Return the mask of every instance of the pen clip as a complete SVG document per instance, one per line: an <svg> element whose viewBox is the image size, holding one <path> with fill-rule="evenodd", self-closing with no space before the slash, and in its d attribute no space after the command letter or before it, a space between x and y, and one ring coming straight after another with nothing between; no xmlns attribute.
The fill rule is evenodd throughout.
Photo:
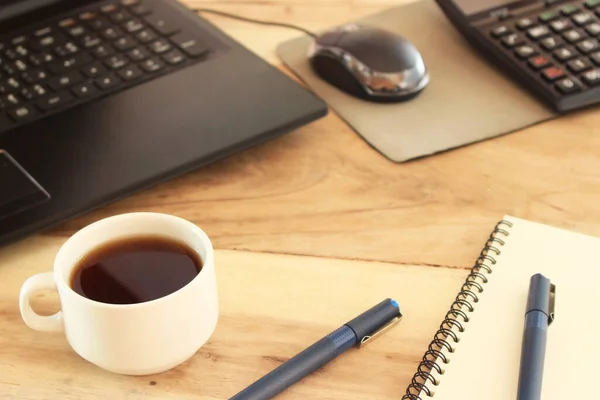
<svg viewBox="0 0 600 400"><path fill-rule="evenodd" d="M549 306L549 314L548 321L549 325L554 321L555 317L555 304L556 290L556 286L553 284L550 285Z"/></svg>
<svg viewBox="0 0 600 400"><path fill-rule="evenodd" d="M402 315L399 316L395 318L386 325L385 325L377 331L371 335L366 336L362 338L359 344L359 348L363 347L363 346L372 341L383 334L389 330L401 321L402 317Z"/></svg>

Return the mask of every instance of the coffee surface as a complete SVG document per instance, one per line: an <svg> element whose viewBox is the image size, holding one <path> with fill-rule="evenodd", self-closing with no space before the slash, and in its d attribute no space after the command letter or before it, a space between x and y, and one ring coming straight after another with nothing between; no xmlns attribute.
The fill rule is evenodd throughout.
<svg viewBox="0 0 600 400"><path fill-rule="evenodd" d="M110 242L100 246L82 258L73 271L70 282L73 290L79 294L94 301L113 304L132 304L150 301L166 296L182 288L192 281L202 269L202 262L198 255L186 244L170 239L152 236L134 237Z"/></svg>

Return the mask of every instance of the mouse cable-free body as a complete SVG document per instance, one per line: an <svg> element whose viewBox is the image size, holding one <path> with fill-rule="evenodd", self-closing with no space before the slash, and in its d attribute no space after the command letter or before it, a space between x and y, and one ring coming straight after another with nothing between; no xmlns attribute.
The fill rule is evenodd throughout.
<svg viewBox="0 0 600 400"><path fill-rule="evenodd" d="M296 25L278 22L272 21L257 20L217 10L204 8L193 8L192 11L200 14L205 13L209 13L214 14L233 19L235 19L246 22L264 25L282 27L297 30L302 32L312 37L317 37L316 34L302 27Z"/></svg>

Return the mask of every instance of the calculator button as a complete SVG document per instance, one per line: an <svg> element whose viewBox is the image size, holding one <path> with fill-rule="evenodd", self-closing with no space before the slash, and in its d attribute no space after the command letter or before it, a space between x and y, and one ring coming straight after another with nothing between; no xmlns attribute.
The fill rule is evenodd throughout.
<svg viewBox="0 0 600 400"><path fill-rule="evenodd" d="M560 19L554 21L550 23L550 26L555 33L559 33L571 28L572 24L570 20L566 19Z"/></svg>
<svg viewBox="0 0 600 400"><path fill-rule="evenodd" d="M568 68L573 72L578 74L588 69L592 68L592 64L591 63L588 59L582 58L578 58L571 61L567 64Z"/></svg>
<svg viewBox="0 0 600 400"><path fill-rule="evenodd" d="M563 36L568 42L573 43L583 39L585 36L581 30L572 29L564 33L563 32Z"/></svg>
<svg viewBox="0 0 600 400"><path fill-rule="evenodd" d="M554 10L550 10L540 14L539 18L541 22L548 22L558 18L559 14L555 11Z"/></svg>
<svg viewBox="0 0 600 400"><path fill-rule="evenodd" d="M492 36L496 37L497 38L513 33L513 30L504 25L494 28L491 32Z"/></svg>
<svg viewBox="0 0 600 400"><path fill-rule="evenodd" d="M553 66L548 68L547 68L542 71L542 76L548 81L554 81L559 79L565 76L565 73L561 68Z"/></svg>
<svg viewBox="0 0 600 400"><path fill-rule="evenodd" d="M571 15L579 11L579 7L575 5L566 5L561 9L561 13L564 15Z"/></svg>
<svg viewBox="0 0 600 400"><path fill-rule="evenodd" d="M599 85L600 83L600 69L592 69L582 74L582 76L581 76L585 83L591 86Z"/></svg>
<svg viewBox="0 0 600 400"><path fill-rule="evenodd" d="M524 30L529 28L533 26L534 25L536 21L534 19L530 18L521 18L516 24L516 25L520 30Z"/></svg>
<svg viewBox="0 0 600 400"><path fill-rule="evenodd" d="M600 0L588 0L585 2L585 6L589 9L593 9L599 6L600 6Z"/></svg>
<svg viewBox="0 0 600 400"><path fill-rule="evenodd" d="M540 39L549 35L550 35L550 31L548 27L544 25L540 26L539 26L532 28L531 27L528 31L528 35L531 39L536 40Z"/></svg>
<svg viewBox="0 0 600 400"><path fill-rule="evenodd" d="M599 42L595 39L587 39L582 41L577 44L577 47L582 53L587 54L597 50L600 46Z"/></svg>
<svg viewBox="0 0 600 400"><path fill-rule="evenodd" d="M502 42L506 47L511 48L515 47L524 43L524 41L523 37L518 34L510 34L510 35L503 37Z"/></svg>
<svg viewBox="0 0 600 400"><path fill-rule="evenodd" d="M536 56L530 59L529 58L528 64L534 69L538 70L543 68L549 65L550 61L547 57L543 56Z"/></svg>
<svg viewBox="0 0 600 400"><path fill-rule="evenodd" d="M565 62L578 56L577 52L573 49L569 47L564 47L554 51L554 56L558 59L563 62Z"/></svg>
<svg viewBox="0 0 600 400"><path fill-rule="evenodd" d="M546 50L550 51L555 49L560 46L564 43L563 39L559 37L549 37L545 39L544 39L540 42L542 47Z"/></svg>
<svg viewBox="0 0 600 400"><path fill-rule="evenodd" d="M593 23L586 26L585 29L588 34L592 36L596 36L600 35L600 24L598 23Z"/></svg>
<svg viewBox="0 0 600 400"><path fill-rule="evenodd" d="M572 78L565 78L556 83L556 87L558 90L564 94L570 94L578 91L581 90L582 86L577 81Z"/></svg>
<svg viewBox="0 0 600 400"><path fill-rule="evenodd" d="M595 52L597 53L592 54L589 56L590 58L595 64L600 65L600 52Z"/></svg>
<svg viewBox="0 0 600 400"><path fill-rule="evenodd" d="M586 12L581 12L576 14L572 16L572 20L578 25L580 26L584 26L594 21L595 19L592 13L585 11Z"/></svg>
<svg viewBox="0 0 600 400"><path fill-rule="evenodd" d="M526 59L538 54L539 54L537 50L531 46L527 45L522 46L518 47L515 49L515 53L519 58L523 59Z"/></svg>

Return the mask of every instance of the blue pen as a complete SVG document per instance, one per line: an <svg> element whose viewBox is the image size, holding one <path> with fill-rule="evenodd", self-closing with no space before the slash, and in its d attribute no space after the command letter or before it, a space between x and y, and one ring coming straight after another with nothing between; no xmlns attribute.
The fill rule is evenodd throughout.
<svg viewBox="0 0 600 400"><path fill-rule="evenodd" d="M539 273L531 277L527 303L522 346L517 400L539 400L541 396L545 354L548 328L554 319L554 309L556 288L548 279Z"/></svg>
<svg viewBox="0 0 600 400"><path fill-rule="evenodd" d="M336 330L312 345L294 357L248 387L241 392L230 398L230 400L266 400L272 398L311 373L320 368L350 348L363 345L378 336L401 320L402 316L398 303L391 299L387 299L377 305Z"/></svg>

